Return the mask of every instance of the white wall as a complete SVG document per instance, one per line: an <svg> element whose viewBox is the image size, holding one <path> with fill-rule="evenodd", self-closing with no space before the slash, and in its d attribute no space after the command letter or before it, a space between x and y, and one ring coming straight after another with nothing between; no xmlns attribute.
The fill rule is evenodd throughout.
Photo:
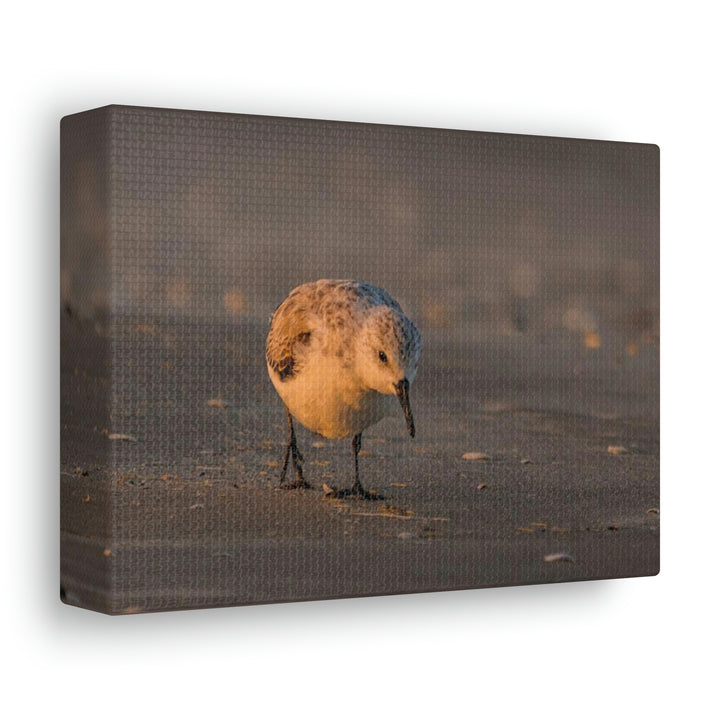
<svg viewBox="0 0 720 720"><path fill-rule="evenodd" d="M26 716L95 717L193 716L292 717L430 716L640 717L661 711L699 717L716 704L710 694L717 629L715 597L718 517L717 246L718 240L717 41L711 3L490 3L271 3L140 3L104 4L69 1L6 7L1 55L4 83L2 190L3 276L4 370L2 541L3 704ZM57 596L58 298L58 120L64 114L110 102L198 109L659 143L662 167L662 572L658 578L111 618L60 605Z"/></svg>

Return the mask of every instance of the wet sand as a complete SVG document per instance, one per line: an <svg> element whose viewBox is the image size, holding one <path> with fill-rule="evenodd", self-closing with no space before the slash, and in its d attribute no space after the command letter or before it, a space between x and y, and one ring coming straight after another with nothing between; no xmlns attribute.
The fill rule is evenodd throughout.
<svg viewBox="0 0 720 720"><path fill-rule="evenodd" d="M350 486L353 477L350 441L327 441L300 429L297 437L312 490L278 491L277 480L286 440L283 408L267 377L262 356L265 325L252 321L219 324L123 317L109 329L65 316L62 322L61 578L64 598L69 603L115 613L468 588L657 574L659 567L659 374L657 345L650 343L626 353L626 338L604 334L600 348L588 349L577 335L560 331L460 337L441 329L425 332L425 349L412 397L418 436L408 438L400 411L364 433L361 470L364 486L386 495L383 501L326 498L321 485ZM482 454L486 459L463 459L466 453Z"/></svg>

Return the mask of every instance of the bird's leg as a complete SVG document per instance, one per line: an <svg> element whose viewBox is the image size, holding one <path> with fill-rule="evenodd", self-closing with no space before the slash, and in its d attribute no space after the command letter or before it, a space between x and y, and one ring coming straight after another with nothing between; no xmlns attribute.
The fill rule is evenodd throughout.
<svg viewBox="0 0 720 720"><path fill-rule="evenodd" d="M354 459L354 469L355 473L353 486L350 493L363 495L364 491L359 478L359 462L358 457L361 447L362 433L357 433L352 440L352 444Z"/></svg>
<svg viewBox="0 0 720 720"><path fill-rule="evenodd" d="M380 500L385 498L381 494L364 490L359 478L359 466L358 457L361 447L361 437L362 433L358 433L353 438L352 443L354 459L355 478L352 487L348 490L341 490L336 493L335 497L343 497L349 495L356 495L368 500Z"/></svg>
<svg viewBox="0 0 720 720"><path fill-rule="evenodd" d="M280 479L280 485L284 487L285 481L287 468L290 455L291 449L290 443L288 443L285 452Z"/></svg>
<svg viewBox="0 0 720 720"><path fill-rule="evenodd" d="M296 488L311 488L312 486L304 480L302 468L303 457L298 448L292 418L289 411L285 410L290 433L289 438L288 445L286 449L280 479L280 485L289 489ZM286 484L285 481L289 458L292 458L292 463L297 478L293 481Z"/></svg>
<svg viewBox="0 0 720 720"><path fill-rule="evenodd" d="M310 487L305 481L303 476L302 465L304 459L298 447L291 417L288 412L288 422L289 420L291 434L289 446L290 448L293 466L297 477L297 481L300 486L306 487Z"/></svg>

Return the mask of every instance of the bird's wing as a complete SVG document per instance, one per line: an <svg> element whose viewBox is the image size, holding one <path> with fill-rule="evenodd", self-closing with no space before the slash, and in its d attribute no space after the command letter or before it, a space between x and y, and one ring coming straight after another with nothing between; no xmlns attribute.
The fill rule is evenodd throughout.
<svg viewBox="0 0 720 720"><path fill-rule="evenodd" d="M312 336L311 319L308 315L305 305L299 298L291 294L276 310L272 318L271 325L266 344L266 358L268 366L277 373L281 381L285 381L295 376L299 370L302 359L303 351L309 344Z"/></svg>

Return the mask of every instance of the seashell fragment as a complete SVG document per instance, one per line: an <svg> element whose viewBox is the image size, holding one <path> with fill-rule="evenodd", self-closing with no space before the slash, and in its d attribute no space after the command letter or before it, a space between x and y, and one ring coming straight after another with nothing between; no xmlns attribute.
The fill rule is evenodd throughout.
<svg viewBox="0 0 720 720"><path fill-rule="evenodd" d="M478 460L491 460L490 456L480 452L467 452L462 455L462 459L475 461Z"/></svg>

